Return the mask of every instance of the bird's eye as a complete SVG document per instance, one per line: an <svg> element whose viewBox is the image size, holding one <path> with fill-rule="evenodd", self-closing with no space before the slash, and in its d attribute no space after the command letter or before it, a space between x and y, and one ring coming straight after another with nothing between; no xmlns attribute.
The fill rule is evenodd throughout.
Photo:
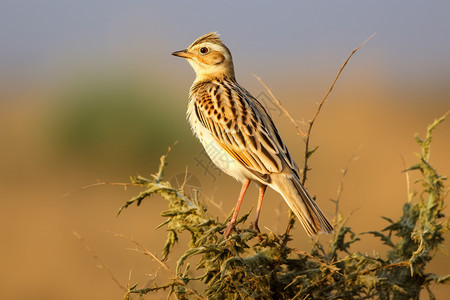
<svg viewBox="0 0 450 300"><path fill-rule="evenodd" d="M203 47L200 49L200 53L202 54L206 54L210 51L209 50L207 47Z"/></svg>

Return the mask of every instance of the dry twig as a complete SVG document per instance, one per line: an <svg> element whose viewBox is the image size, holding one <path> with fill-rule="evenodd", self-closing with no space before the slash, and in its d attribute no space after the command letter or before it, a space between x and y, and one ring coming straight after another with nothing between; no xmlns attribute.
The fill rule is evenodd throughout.
<svg viewBox="0 0 450 300"><path fill-rule="evenodd" d="M356 155L362 147L362 145L355 150L355 151L352 155L347 164L345 168L346 169L341 170L342 174L340 182L338 186L336 199L331 199L331 201L335 203L335 222L334 226L335 228L338 224L339 204L343 190L344 182L350 166L352 162L358 159Z"/></svg>
<svg viewBox="0 0 450 300"><path fill-rule="evenodd" d="M124 236L126 235L115 233L111 233L115 235L114 236L125 239L129 241L134 244L137 248L138 249L134 249L134 250L144 254L145 255L149 256L156 262L160 265L175 279L176 283L185 286L185 288L197 298L198 299L205 300L207 299L201 296L193 289L188 285L178 276L173 272L171 270L168 265L161 260L144 246L130 237Z"/></svg>
<svg viewBox="0 0 450 300"><path fill-rule="evenodd" d="M299 133L302 137L305 143L304 162L303 170L302 183L304 185L306 181L307 177L307 172L309 169L308 164L308 160L310 156L317 148L309 151L311 132L314 124L327 98L333 89L338 79L352 56L376 34L374 32L369 38L354 49L344 62L339 70L332 83L319 105L311 121L307 122L309 123L308 129L306 134L301 130L298 124L285 108L281 104L280 102L268 87L261 79L261 78L253 74L256 79L260 82L269 94L271 96L272 100L284 113L295 127ZM285 233L286 237L288 236L290 231L293 227L295 221L291 222L290 220L286 229ZM290 215L290 219L295 219L291 211Z"/></svg>
<svg viewBox="0 0 450 300"><path fill-rule="evenodd" d="M87 251L92 255L93 259L97 261L99 265L98 266L98 267L106 272L109 276L116 284L118 287L126 292L127 288L121 284L120 283L115 277L109 269L95 253L94 253L81 235L75 231L73 231L73 233L77 239L81 242Z"/></svg>
<svg viewBox="0 0 450 300"><path fill-rule="evenodd" d="M320 103L313 118L309 123L309 125L305 141L305 155L303 173L303 184L305 183L307 176L307 172L309 169L307 165L308 158L310 154L309 145L310 138L312 129L315 122L326 100L333 89L338 79L352 56L364 45L376 34L374 32L369 38L354 49L344 62L339 70L330 87L326 93L324 97Z"/></svg>
<svg viewBox="0 0 450 300"><path fill-rule="evenodd" d="M309 169L307 163L309 157L315 149L311 152L309 149L309 143L312 129L315 122L326 100L333 89L338 79L352 56L365 44L376 34L374 32L369 38L354 49L344 62L339 70L332 83L322 100L319 104L317 109L311 121L308 122L309 126L306 134L300 129L298 124L285 108L281 105L280 101L276 98L272 92L264 82L257 75L253 74L256 79L262 84L271 97L273 102L279 107L288 118L295 127L299 133L302 137L305 143L305 149L304 162L302 183L304 184L306 180L307 176L307 172Z"/></svg>

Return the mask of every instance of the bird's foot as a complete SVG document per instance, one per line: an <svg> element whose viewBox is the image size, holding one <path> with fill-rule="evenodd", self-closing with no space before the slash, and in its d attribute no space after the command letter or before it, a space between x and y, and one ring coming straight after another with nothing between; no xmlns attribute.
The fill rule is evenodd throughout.
<svg viewBox="0 0 450 300"><path fill-rule="evenodd" d="M255 230L259 233L258 234L257 236L260 243L262 240L261 232L258 225L258 222L254 222L256 223L251 223L250 228L251 229Z"/></svg>
<svg viewBox="0 0 450 300"><path fill-rule="evenodd" d="M225 230L224 234L224 238L227 239L231 232L232 231L235 229L235 222L229 222L229 223L226 229Z"/></svg>
<svg viewBox="0 0 450 300"><path fill-rule="evenodd" d="M260 228L259 230L258 222L254 222L256 223L251 223L250 226L250 228L255 230L259 233L261 233Z"/></svg>

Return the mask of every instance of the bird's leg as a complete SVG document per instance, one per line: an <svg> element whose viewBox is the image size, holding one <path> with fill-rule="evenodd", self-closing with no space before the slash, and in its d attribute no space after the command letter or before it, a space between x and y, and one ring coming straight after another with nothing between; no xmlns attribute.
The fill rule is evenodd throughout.
<svg viewBox="0 0 450 300"><path fill-rule="evenodd" d="M235 207L233 215L224 233L224 236L226 239L234 228L239 210L244 196L247 189L250 183L250 179L247 179L247 180L243 182L240 194L237 202Z"/></svg>
<svg viewBox="0 0 450 300"><path fill-rule="evenodd" d="M262 205L263 200L265 192L267 186L265 185L261 185L259 191L259 195L256 212L256 217L253 226L253 228L259 232L260 232L259 225L258 227L258 222Z"/></svg>

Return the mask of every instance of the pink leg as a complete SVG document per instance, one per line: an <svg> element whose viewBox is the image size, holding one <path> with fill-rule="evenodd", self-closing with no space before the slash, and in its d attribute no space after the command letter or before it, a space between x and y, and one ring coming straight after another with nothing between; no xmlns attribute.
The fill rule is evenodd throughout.
<svg viewBox="0 0 450 300"><path fill-rule="evenodd" d="M224 236L226 238L228 237L231 232L234 228L237 217L243 198L248 187L250 183L250 179L247 179L242 185L241 191L236 205L234 211L232 218L229 223L225 231Z"/></svg>
<svg viewBox="0 0 450 300"><path fill-rule="evenodd" d="M259 193L259 197L257 205L256 213L256 217L253 225L254 229L260 232L259 225L258 227L258 222L262 205L263 199L267 185L261 185L260 188Z"/></svg>

